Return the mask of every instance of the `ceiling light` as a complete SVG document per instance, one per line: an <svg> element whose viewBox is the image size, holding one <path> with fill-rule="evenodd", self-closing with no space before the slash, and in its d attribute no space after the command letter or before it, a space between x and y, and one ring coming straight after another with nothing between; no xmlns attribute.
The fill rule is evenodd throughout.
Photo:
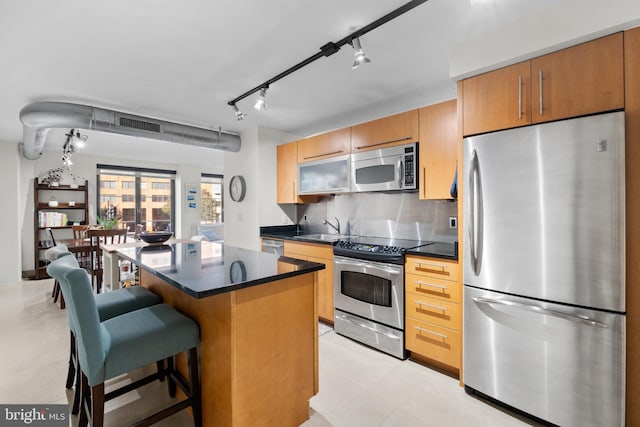
<svg viewBox="0 0 640 427"><path fill-rule="evenodd" d="M361 64L366 63L370 63L371 61L365 54L362 48L358 36L352 40L351 45L355 51L354 54L354 62L352 66L352 70L358 68Z"/></svg>
<svg viewBox="0 0 640 427"><path fill-rule="evenodd" d="M74 135L73 132L73 128L71 132L73 136L73 144L78 148L84 148L86 145L86 141L89 137L86 135L81 135L78 129Z"/></svg>
<svg viewBox="0 0 640 427"><path fill-rule="evenodd" d="M266 91L269 87L264 87L260 90L260 94L259 97L254 106L255 109L259 111L268 109L267 108L266 101Z"/></svg>
<svg viewBox="0 0 640 427"><path fill-rule="evenodd" d="M241 112L237 106L236 104L231 104L232 107L235 113L236 121L240 121L247 117L247 114Z"/></svg>
<svg viewBox="0 0 640 427"><path fill-rule="evenodd" d="M73 165L73 163L71 159L71 153L67 152L65 152L62 157L63 165L68 168Z"/></svg>

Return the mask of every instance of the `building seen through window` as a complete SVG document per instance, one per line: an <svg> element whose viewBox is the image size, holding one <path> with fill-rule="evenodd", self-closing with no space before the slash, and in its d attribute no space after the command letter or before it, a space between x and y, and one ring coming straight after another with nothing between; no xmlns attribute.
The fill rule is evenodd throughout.
<svg viewBox="0 0 640 427"><path fill-rule="evenodd" d="M97 215L101 218L117 216L120 227L126 227L130 232L134 232L137 224L142 224L144 230L149 231L174 230L175 194L175 172L114 166L98 165L98 210Z"/></svg>
<svg viewBox="0 0 640 427"><path fill-rule="evenodd" d="M206 224L219 223L223 222L223 175L206 174L202 174L200 190L201 196L201 223Z"/></svg>

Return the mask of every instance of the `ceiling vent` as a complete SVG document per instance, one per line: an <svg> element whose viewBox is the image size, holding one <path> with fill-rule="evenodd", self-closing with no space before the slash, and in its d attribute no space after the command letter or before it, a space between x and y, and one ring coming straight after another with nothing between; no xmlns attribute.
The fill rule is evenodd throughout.
<svg viewBox="0 0 640 427"><path fill-rule="evenodd" d="M113 133L135 137L139 137L233 152L238 152L242 144L239 135L221 131L212 130L109 110L101 108L77 104L58 102L40 102L27 105L20 111L20 119L23 124L23 153L25 158L35 160L41 156L47 134L52 128L75 128Z"/></svg>

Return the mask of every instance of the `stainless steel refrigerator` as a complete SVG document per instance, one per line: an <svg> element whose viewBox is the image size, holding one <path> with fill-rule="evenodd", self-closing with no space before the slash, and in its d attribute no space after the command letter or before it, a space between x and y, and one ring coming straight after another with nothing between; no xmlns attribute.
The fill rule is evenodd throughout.
<svg viewBox="0 0 640 427"><path fill-rule="evenodd" d="M563 426L623 426L625 421L625 199L624 112L615 112L468 137L464 141L464 326L463 381L467 387L546 421Z"/></svg>

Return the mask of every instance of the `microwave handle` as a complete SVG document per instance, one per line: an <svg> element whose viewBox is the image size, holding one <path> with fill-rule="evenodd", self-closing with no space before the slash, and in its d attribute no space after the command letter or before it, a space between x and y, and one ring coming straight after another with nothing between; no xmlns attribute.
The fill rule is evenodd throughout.
<svg viewBox="0 0 640 427"><path fill-rule="evenodd" d="M400 156L398 160L398 168L399 172L398 183L398 187L401 188L403 187L404 179L404 156Z"/></svg>

